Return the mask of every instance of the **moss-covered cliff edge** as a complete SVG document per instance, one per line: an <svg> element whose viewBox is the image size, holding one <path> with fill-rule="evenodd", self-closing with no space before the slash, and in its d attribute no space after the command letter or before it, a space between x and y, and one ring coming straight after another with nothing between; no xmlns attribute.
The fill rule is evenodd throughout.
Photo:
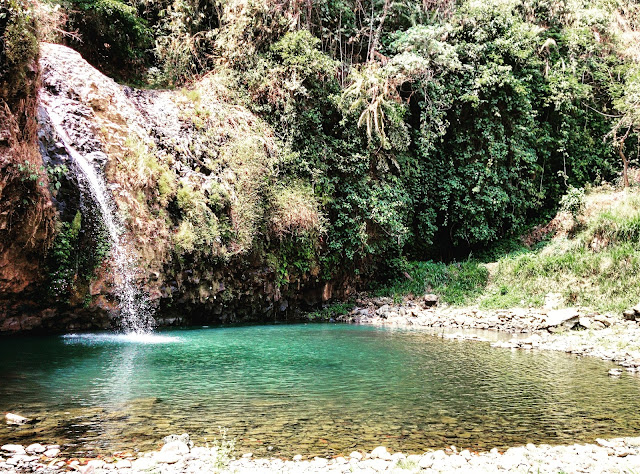
<svg viewBox="0 0 640 474"><path fill-rule="evenodd" d="M38 124L41 161L32 166L49 171L49 180L42 184L49 208L56 209L56 236L32 261L39 294L21 294L30 305L21 305L19 288L13 295L17 303L0 314L1 332L117 327L117 307L110 253L97 209L51 120L50 114L58 115L73 146L103 172L126 230L126 241L138 264L138 283L149 297L159 324L207 323L294 318L299 311L353 290L353 280L325 277L315 256L324 232L324 218L311 190L300 183L283 179L278 169L287 158L286 151L267 124L235 102L223 79L211 75L183 90L135 90L115 83L86 63L78 53L64 46L42 43L40 56L41 86L39 97Z"/></svg>
<svg viewBox="0 0 640 474"><path fill-rule="evenodd" d="M54 235L54 209L48 189L48 179L38 150L36 113L37 105L37 93L40 83L38 60L39 52L35 21L17 2L9 1L0 4L0 37L2 41L0 51L0 331L21 329L20 322L11 319L12 314L30 315L42 309L36 303L44 282L42 271L43 256Z"/></svg>

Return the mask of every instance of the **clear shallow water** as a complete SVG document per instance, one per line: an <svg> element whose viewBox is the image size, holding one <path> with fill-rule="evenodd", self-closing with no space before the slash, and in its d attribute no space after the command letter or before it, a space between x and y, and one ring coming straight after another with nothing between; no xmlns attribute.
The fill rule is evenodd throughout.
<svg viewBox="0 0 640 474"><path fill-rule="evenodd" d="M139 337L108 334L73 335L41 338L0 339L0 411L17 413L40 420L35 424L17 427L0 424L0 442L60 441L70 453L88 455L134 448L145 450L156 448L163 435L189 432L198 444L219 437L219 427L227 427L229 436L237 438L238 451L267 455L328 455L383 446L412 453L452 445L480 450L526 443L592 441L597 437L640 434L640 378L626 375L614 380L606 375L612 364L550 352L529 352L494 349L485 343L444 340L424 333L345 325L314 325L257 326L170 331Z"/></svg>

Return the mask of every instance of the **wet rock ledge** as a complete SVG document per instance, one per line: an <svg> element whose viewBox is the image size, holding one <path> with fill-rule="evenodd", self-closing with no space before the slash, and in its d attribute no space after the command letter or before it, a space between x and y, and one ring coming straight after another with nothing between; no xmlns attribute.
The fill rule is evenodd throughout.
<svg viewBox="0 0 640 474"><path fill-rule="evenodd" d="M458 473L523 472L555 473L562 472L593 472L604 473L637 472L640 467L640 437L634 438L598 439L595 444L558 446L528 444L501 452L496 449L483 453L478 453L467 450L458 451L454 445L446 449L417 454L391 453L384 447L379 447L370 452L353 451L349 456L305 459L300 454L291 459L272 458L268 459L254 459L250 452L235 458L229 451L228 446L220 445L213 447L194 447L186 434L167 436L161 450L135 455L121 453L117 456L100 459L67 459L59 456L58 447L37 444L25 447L18 445L3 445L0 452L0 472L24 473L37 472L41 473L80 472L84 474L119 473L164 473L169 474L223 472L246 473L322 473L327 472L344 473L348 472L365 473L392 472L397 474L418 472L425 473L454 472Z"/></svg>

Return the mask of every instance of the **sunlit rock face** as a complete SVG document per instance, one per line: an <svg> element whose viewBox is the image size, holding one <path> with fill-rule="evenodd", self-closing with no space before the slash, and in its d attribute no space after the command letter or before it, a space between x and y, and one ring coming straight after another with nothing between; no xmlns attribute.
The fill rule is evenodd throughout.
<svg viewBox="0 0 640 474"><path fill-rule="evenodd" d="M303 308L349 290L348 285L321 282L316 268L284 281L277 276L271 250L277 242L269 233L272 187L278 178L278 166L283 158L274 132L257 117L236 103L222 81L211 75L188 90L137 90L118 84L89 65L78 53L64 46L43 43L40 52L41 85L38 114L39 141L43 164L50 173L51 205L57 210L56 236L38 272L49 285L39 292L29 325L1 321L0 331L106 328L119 327L117 288L121 282L101 213L69 148L80 154L103 180L122 229L122 244L128 248L135 266L133 280L152 307L159 325L247 320L290 317ZM70 255L60 258L60 248L67 248Z"/></svg>

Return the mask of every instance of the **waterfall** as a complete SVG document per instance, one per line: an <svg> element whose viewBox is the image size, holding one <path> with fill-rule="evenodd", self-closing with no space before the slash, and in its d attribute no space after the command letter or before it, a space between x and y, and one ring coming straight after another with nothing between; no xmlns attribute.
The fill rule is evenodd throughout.
<svg viewBox="0 0 640 474"><path fill-rule="evenodd" d="M46 108L54 128L68 154L78 166L95 202L100 211L102 219L108 233L111 249L111 255L113 262L114 278L118 300L122 327L125 332L145 333L151 330L155 322L151 314L147 297L135 283L135 279L137 268L134 260L123 238L124 228L117 215L115 206L103 178L85 156L74 147L71 140L64 127L62 117L52 111L50 106Z"/></svg>

